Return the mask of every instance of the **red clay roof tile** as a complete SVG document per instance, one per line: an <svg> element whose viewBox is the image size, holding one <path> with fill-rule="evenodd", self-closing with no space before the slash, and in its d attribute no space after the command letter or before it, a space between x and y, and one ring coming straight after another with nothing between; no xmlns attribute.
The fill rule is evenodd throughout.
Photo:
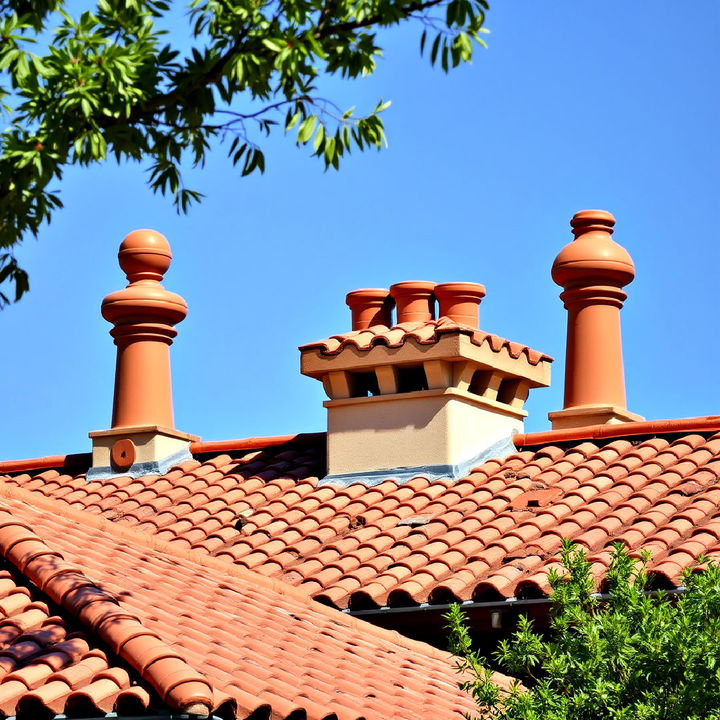
<svg viewBox="0 0 720 720"><path fill-rule="evenodd" d="M73 497L91 511L188 548L207 553L311 589L313 593L340 606L353 605L353 593L365 603L377 604L407 593L415 602L427 602L439 582L463 601L472 598L476 588L493 587L504 596L510 596L529 579L545 588L537 578L555 562L561 534L574 537L595 553L622 536L635 545L651 541L673 553L692 530L715 527L709 509L720 503L720 436L700 425L683 434L675 432L667 437L619 437L566 440L564 431L554 433L551 444L514 453L503 461L489 461L455 484L419 477L400 485L389 480L371 489L358 484L349 487L319 486L317 478L323 476L324 454L320 437L245 449L225 445L222 454L179 466L162 479L144 478L129 484L110 481L85 483L83 475L62 475L51 470L36 475L27 472L5 478L6 485L63 498L63 491L72 486ZM523 542L542 549L541 567L522 565L518 579L508 577L502 587L491 580ZM299 466L307 468L306 478L290 472ZM240 512L251 513L236 529ZM414 525L411 519L424 514L429 517ZM111 501L120 497L124 503L113 507ZM642 422L625 426L630 432Z"/></svg>
<svg viewBox="0 0 720 720"><path fill-rule="evenodd" d="M337 355L347 347L352 347L364 352L379 344L393 348L400 347L410 340L422 345L437 343L442 335L453 333L467 335L475 345L481 346L487 343L495 353L505 349L514 359L524 354L532 365L536 365L543 360L552 361L550 357L527 347L485 332L471 326L460 324L446 317L442 317L436 320L403 323L392 327L377 325L364 330L348 332L301 346L301 350L319 349L324 355Z"/></svg>
<svg viewBox="0 0 720 720"><path fill-rule="evenodd" d="M0 681L0 711L95 713L122 709L148 712L164 702L169 708L199 711L205 702L217 713L247 717L265 705L275 718L296 709L309 715L380 719L392 708L394 718L449 716L473 708L468 698L457 689L449 655L317 605L303 594L197 553L184 557L133 530L84 513L64 517L61 504L5 487L5 493L39 501L36 508L10 497L0 503L0 554L27 573L27 587L17 585L9 573L0 576L0 595L24 598L8 621L34 634L8 637L13 656L2 653L16 671ZM118 653L129 665L110 665L102 649L89 649L87 642L64 641L66 620L49 619L46 605L33 601L33 585L38 584L73 622L82 621L107 648ZM413 672L399 674L398 661ZM154 691L135 685L130 682L150 683ZM52 538L52 550L39 538Z"/></svg>

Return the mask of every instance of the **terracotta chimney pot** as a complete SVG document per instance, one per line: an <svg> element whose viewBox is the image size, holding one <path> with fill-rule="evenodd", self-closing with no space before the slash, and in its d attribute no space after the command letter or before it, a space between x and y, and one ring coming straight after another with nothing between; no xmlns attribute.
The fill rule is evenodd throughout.
<svg viewBox="0 0 720 720"><path fill-rule="evenodd" d="M469 325L474 328L479 328L479 306L486 293L485 287L481 284L466 282L450 282L437 285L434 290L439 306L438 317L447 317L459 324Z"/></svg>
<svg viewBox="0 0 720 720"><path fill-rule="evenodd" d="M622 288L634 280L635 268L629 253L611 238L616 220L611 213L600 210L584 210L575 215L570 222L576 239L560 251L553 264L552 279L564 289L560 296L568 312L564 409L550 415L554 427L579 426L601 422L623 422L642 418L627 411L620 325L620 311L627 296ZM598 408L585 412L582 408Z"/></svg>
<svg viewBox="0 0 720 720"><path fill-rule="evenodd" d="M117 356L112 428L155 425L174 428L169 352L169 347L177 333L173 326L182 321L187 313L187 305L182 297L164 289L160 283L171 262L172 256L168 242L164 236L152 230L136 230L128 235L122 243L118 254L119 262L129 281L128 286L105 297L102 304L102 316L115 326L110 332L117 347Z"/></svg>
<svg viewBox="0 0 720 720"><path fill-rule="evenodd" d="M175 464L192 458L189 444L199 438L174 429L169 349L177 332L173 327L187 316L187 305L182 297L163 288L161 281L172 260L169 244L164 236L152 230L136 230L128 235L121 244L118 254L119 264L129 280L126 287L105 297L102 303L102 316L114 326L110 332L117 347L114 398L111 429L89 432L92 442L92 466L87 470L86 480L97 480L126 475L134 478L161 475Z"/></svg>
<svg viewBox="0 0 720 720"><path fill-rule="evenodd" d="M350 307L352 318L352 330L363 330L376 325L392 326L392 310L393 302L388 289L368 288L351 291L346 297L346 304Z"/></svg>
<svg viewBox="0 0 720 720"><path fill-rule="evenodd" d="M397 324L428 321L434 319L434 293L435 283L424 281L403 281L392 285L389 291L397 306Z"/></svg>

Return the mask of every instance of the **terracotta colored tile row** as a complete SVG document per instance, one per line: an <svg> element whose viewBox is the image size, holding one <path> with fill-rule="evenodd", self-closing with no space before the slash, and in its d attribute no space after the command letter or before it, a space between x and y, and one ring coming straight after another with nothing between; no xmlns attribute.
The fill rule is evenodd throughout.
<svg viewBox="0 0 720 720"><path fill-rule="evenodd" d="M451 655L357 620L312 601L305 593L264 580L251 572L209 559L204 566L178 554L173 556L113 534L113 526L82 523L10 498L0 503L0 553L27 574L23 586L9 573L0 574L0 600L13 599L13 614L1 622L0 664L8 666L0 684L0 711L8 715L23 710L77 713L93 706L96 713L140 708L146 711L164 707L188 711L185 681L201 682L211 691L211 711L222 717L248 718L265 706L272 717L283 718L293 713L320 720L333 714L342 719L459 717L473 708L470 699L458 689ZM106 654L77 635L67 635L67 623L80 621L105 649L116 651L122 660L109 665ZM65 620L50 616L47 607L32 600L36 582L62 607ZM498 682L507 687L508 679L497 675Z"/></svg>
<svg viewBox="0 0 720 720"><path fill-rule="evenodd" d="M323 354L336 355L351 346L360 350L368 350L377 345L383 345L394 348L399 347L410 339L424 346L436 343L443 334L458 333L469 336L473 344L481 346L486 342L495 353L504 349L515 359L524 353L531 365L536 365L543 360L553 361L549 356L525 346L483 331L468 325L461 324L447 317L441 317L435 320L403 323L390 327L382 325L375 325L363 330L357 330L337 335L301 346L299 350L320 349Z"/></svg>
<svg viewBox="0 0 720 720"><path fill-rule="evenodd" d="M90 716L104 714L115 709L122 712L135 712L139 709L149 709L157 699L150 688L131 676L132 668L123 664L113 666L104 643L83 628L76 618L60 616L44 600L45 596L40 590L17 573L16 568L4 558L0 565L0 716L19 715L45 717L48 713ZM7 539L9 526L5 523L0 532ZM27 564L37 563L39 558L32 558ZM21 543L15 542L16 551Z"/></svg>
<svg viewBox="0 0 720 720"><path fill-rule="evenodd" d="M317 485L324 466L323 443L205 456L177 467L165 476L86 483L83 476L63 476L54 471L9 477L5 481L66 502L71 491L73 506L99 513L119 524L133 526L183 549L194 549L303 588L317 598L341 608L489 599L547 592L547 571L555 562L564 536L580 542L600 565L606 564L607 547L619 539L635 550L645 546L653 551L653 568L665 584L676 584L697 553L719 554L713 539L720 535L720 434L710 432L592 442L581 441L520 451L502 460L490 460L459 481L414 479L402 485L388 480L374 487Z"/></svg>

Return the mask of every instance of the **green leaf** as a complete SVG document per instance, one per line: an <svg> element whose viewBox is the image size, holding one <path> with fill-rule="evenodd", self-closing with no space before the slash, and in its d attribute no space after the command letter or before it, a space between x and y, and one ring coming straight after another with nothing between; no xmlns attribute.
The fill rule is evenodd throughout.
<svg viewBox="0 0 720 720"><path fill-rule="evenodd" d="M302 122L298 130L297 137L297 142L303 144L307 142L313 134L317 120L316 115L311 115Z"/></svg>

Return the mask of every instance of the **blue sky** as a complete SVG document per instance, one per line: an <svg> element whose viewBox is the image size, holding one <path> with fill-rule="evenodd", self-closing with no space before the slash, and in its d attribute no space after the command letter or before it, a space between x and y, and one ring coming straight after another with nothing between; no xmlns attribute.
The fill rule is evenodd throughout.
<svg viewBox="0 0 720 720"><path fill-rule="evenodd" d="M241 179L219 150L187 183L208 197L187 216L177 216L168 201L147 191L143 167L131 165L71 170L61 186L65 207L37 240L27 239L17 255L31 274L31 293L0 315L2 346L0 459L89 451L88 431L110 427L115 350L98 307L103 296L125 284L115 258L118 244L133 228L150 227L167 234L176 257L164 284L187 299L190 310L172 350L176 427L210 440L322 430L325 425L321 384L300 375L297 345L350 329L344 293L358 287L386 287L399 280L477 281L488 287L481 311L481 327L555 356L552 388L531 393L526 430L548 429L547 412L562 407L566 315L549 274L554 255L571 239L568 221L577 210L599 206L617 217L615 238L632 253L638 273L622 315L628 408L650 419L720 414L720 344L717 319L720 254L717 224L720 175L719 2L704 0L685 3L615 0L494 0L488 17L489 49L447 76L418 57L419 27L390 32L383 38L385 54L374 77L349 83L326 81L321 90L341 105L369 109L381 98L394 102L385 115L389 149L352 156L338 172L324 172L320 163L280 134L265 145L268 168L264 176Z"/></svg>

